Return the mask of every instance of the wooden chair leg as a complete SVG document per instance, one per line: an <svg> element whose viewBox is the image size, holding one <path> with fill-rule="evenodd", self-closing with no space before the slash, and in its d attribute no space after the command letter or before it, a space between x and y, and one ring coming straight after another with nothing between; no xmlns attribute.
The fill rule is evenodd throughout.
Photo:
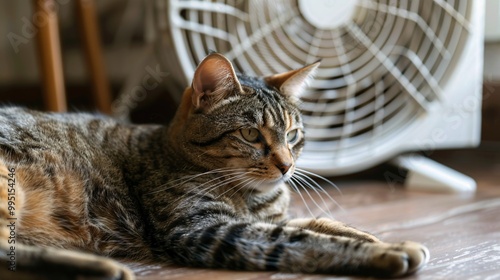
<svg viewBox="0 0 500 280"><path fill-rule="evenodd" d="M99 36L99 29L96 22L98 22L94 0L77 0L76 3L78 17L82 35L82 39L84 46L86 56L87 68L91 78L93 86L93 97L98 109L102 112L107 114L111 114L111 92L108 78L106 72L105 65L102 54L101 44Z"/></svg>
<svg viewBox="0 0 500 280"><path fill-rule="evenodd" d="M53 8L58 4L53 0L34 0L34 8L35 14L39 17L39 21L46 23L39 26L37 35L41 74L43 81L43 88L45 101L47 110L52 111L62 112L67 110L66 98L65 94L63 70L58 25L58 18L56 12Z"/></svg>

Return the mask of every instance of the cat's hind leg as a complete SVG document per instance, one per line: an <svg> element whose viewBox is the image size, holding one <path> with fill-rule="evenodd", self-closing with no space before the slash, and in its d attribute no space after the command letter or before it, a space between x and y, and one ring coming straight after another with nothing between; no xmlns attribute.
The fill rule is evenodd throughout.
<svg viewBox="0 0 500 280"><path fill-rule="evenodd" d="M13 252L8 248L0 247L0 258L1 262L0 269L0 275L4 275L8 277L3 279L97 279L130 280L134 279L134 274L126 267L111 259L89 254L54 248L45 248L16 244L14 253L16 257L12 263L9 253ZM5 264L8 262L15 266Z"/></svg>
<svg viewBox="0 0 500 280"><path fill-rule="evenodd" d="M24 193L21 182L16 181L15 169L9 168L0 160L0 279L110 279L118 279L129 280L134 279L133 273L127 268L114 260L89 254L49 247L38 247L20 244L18 236L23 208L25 202Z"/></svg>

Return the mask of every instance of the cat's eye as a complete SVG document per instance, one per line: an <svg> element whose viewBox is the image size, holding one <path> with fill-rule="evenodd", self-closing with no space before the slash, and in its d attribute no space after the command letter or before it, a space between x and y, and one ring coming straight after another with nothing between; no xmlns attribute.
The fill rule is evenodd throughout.
<svg viewBox="0 0 500 280"><path fill-rule="evenodd" d="M240 132L242 136L246 141L251 142L257 142L258 138L259 140L260 131L254 128L246 128L244 129L240 129Z"/></svg>
<svg viewBox="0 0 500 280"><path fill-rule="evenodd" d="M288 143L292 144L296 142L297 141L299 137L299 133L298 129L294 129L296 130L293 130L287 133L287 139Z"/></svg>

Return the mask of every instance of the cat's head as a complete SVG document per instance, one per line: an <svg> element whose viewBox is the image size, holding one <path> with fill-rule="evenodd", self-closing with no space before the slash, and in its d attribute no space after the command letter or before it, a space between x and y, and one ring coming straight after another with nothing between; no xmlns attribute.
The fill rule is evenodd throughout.
<svg viewBox="0 0 500 280"><path fill-rule="evenodd" d="M295 162L304 145L303 125L297 102L309 78L320 63L318 62L297 70L271 76L259 78L236 74L230 61L220 54L212 53L205 58L196 69L191 86L186 89L182 102L171 127L170 132L177 142L176 146L191 163L206 170L225 170L241 177L240 183L254 181L253 186L271 186L289 179L295 170Z"/></svg>

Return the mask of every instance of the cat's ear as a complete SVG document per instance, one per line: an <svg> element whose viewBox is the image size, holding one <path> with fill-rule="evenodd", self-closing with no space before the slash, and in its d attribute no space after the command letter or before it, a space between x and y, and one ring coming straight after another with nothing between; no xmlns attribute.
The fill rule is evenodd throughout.
<svg viewBox="0 0 500 280"><path fill-rule="evenodd" d="M192 102L195 108L207 107L220 101L229 96L234 94L243 93L243 90L239 82L233 67L230 61L222 55L217 53L211 53L200 63L195 72L192 83Z"/></svg>
<svg viewBox="0 0 500 280"><path fill-rule="evenodd" d="M301 96L308 82L314 74L320 63L320 61L314 63L299 69L287 72L266 77L265 80L267 84L276 88L283 94L288 96L297 97L297 98Z"/></svg>

